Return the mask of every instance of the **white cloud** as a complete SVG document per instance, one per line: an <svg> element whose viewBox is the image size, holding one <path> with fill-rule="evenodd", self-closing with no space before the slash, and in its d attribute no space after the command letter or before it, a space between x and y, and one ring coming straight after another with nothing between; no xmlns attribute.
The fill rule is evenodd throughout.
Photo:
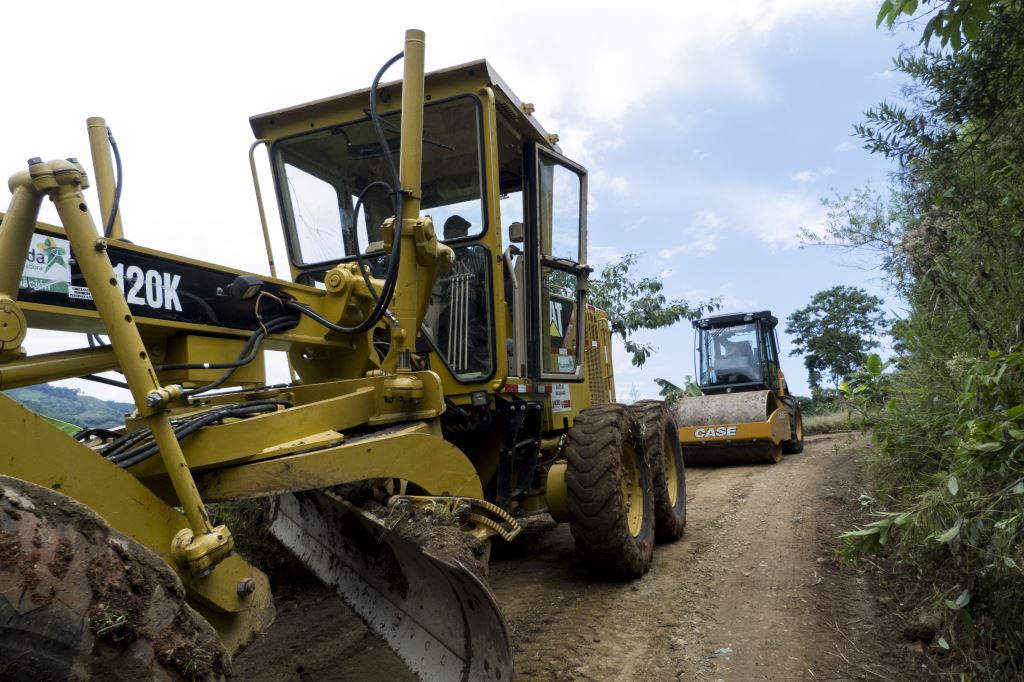
<svg viewBox="0 0 1024 682"><path fill-rule="evenodd" d="M856 148L856 146L853 142L849 141L844 141L839 143L833 148L835 152L844 153L852 150Z"/></svg>
<svg viewBox="0 0 1024 682"><path fill-rule="evenodd" d="M612 175L600 168L589 174L590 188L596 193L611 193L620 196L625 196L629 194L629 182L624 176L618 175Z"/></svg>
<svg viewBox="0 0 1024 682"><path fill-rule="evenodd" d="M588 264L598 269L614 261L621 259L626 253L617 247L596 245L588 243L587 248Z"/></svg>
<svg viewBox="0 0 1024 682"><path fill-rule="evenodd" d="M801 228L807 228L813 230L823 228L826 216L825 211L817 199L791 193L775 193L757 189L740 202L746 215L744 221L740 223L743 230L752 234L762 242L770 246L780 248L791 248L796 246Z"/></svg>
<svg viewBox="0 0 1024 682"><path fill-rule="evenodd" d="M833 171L830 167L824 167L813 170L807 169L798 171L790 175L790 180L801 183L809 183L814 182L820 178L832 175Z"/></svg>
<svg viewBox="0 0 1024 682"><path fill-rule="evenodd" d="M717 248L725 225L722 216L713 210L703 210L698 212L688 226L682 230L683 242L674 246L663 248L657 253L658 257L664 260L674 260L682 256L702 257L713 253Z"/></svg>

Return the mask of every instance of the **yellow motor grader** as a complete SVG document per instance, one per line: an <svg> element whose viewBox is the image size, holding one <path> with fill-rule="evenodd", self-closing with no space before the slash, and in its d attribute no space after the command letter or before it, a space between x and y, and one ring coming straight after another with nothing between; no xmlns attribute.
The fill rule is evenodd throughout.
<svg viewBox="0 0 1024 682"><path fill-rule="evenodd" d="M578 549L597 573L616 579L636 579L650 567L654 541L679 538L685 525L685 475L675 419L662 403L615 404L607 316L586 303L586 171L560 154L556 141L484 60L423 75L424 34L409 30L403 51L380 69L371 88L253 117L250 155L271 275L262 276L145 248L143 228L128 242L118 209L122 170L113 137L102 118L88 120L99 211L95 214L83 194L92 181L77 159L32 160L9 180L12 198L0 225L0 389L120 372L136 406L120 428L65 432L0 393L0 675L5 679L207 679L229 674L230 657L270 624L274 610L267 577L235 552L232 529L208 514L207 504L256 497L271 497L270 530L365 620L425 680L510 680L513 666L508 628L480 570L491 541L513 539L523 516L545 513L570 524ZM276 276L254 151L266 148L289 261L289 278ZM29 328L82 333L83 347L31 356L22 343ZM290 384L267 385L263 351L285 351L295 378ZM42 200L55 203L60 226L37 221ZM402 58L403 80L380 83L387 68Z"/></svg>
<svg viewBox="0 0 1024 682"><path fill-rule="evenodd" d="M683 396L674 409L686 464L779 463L784 453L798 453L803 451L803 429L801 412L795 397L788 390L779 362L776 328L778 321L768 310L750 313L733 313L695 320L695 347L701 396Z"/></svg>

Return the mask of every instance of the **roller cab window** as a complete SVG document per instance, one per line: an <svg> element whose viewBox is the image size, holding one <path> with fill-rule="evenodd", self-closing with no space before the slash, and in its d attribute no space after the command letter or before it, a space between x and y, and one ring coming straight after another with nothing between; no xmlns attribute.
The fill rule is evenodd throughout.
<svg viewBox="0 0 1024 682"><path fill-rule="evenodd" d="M755 383L763 383L762 372L762 356L763 352L758 324L754 322L702 330L701 335L700 360L700 386L710 386Z"/></svg>

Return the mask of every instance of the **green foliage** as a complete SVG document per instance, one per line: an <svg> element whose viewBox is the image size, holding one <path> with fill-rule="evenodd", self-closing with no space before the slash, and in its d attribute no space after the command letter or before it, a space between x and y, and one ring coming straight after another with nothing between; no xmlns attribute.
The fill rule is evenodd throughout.
<svg viewBox="0 0 1024 682"><path fill-rule="evenodd" d="M638 277L635 272L638 255L630 253L604 267L599 275L591 277L589 284L588 302L607 312L613 326L613 331L619 335L632 357L632 364L640 368L657 348L636 340L633 335L640 330L653 330L670 326L682 320L693 320L720 308L720 299L716 298L692 306L682 299L668 300L663 292L664 285L659 277Z"/></svg>
<svg viewBox="0 0 1024 682"><path fill-rule="evenodd" d="M692 376L688 375L684 377L684 385L681 387L665 379L659 378L653 379L660 387L659 394L669 406L674 406L685 396L696 397L702 395L700 387L694 380Z"/></svg>
<svg viewBox="0 0 1024 682"><path fill-rule="evenodd" d="M930 17L925 24L921 42L927 46L933 36L941 39L941 47L951 46L955 52L968 42L980 37L984 24L992 18L994 9L1006 3L983 0L933 0L922 3L931 9L925 14ZM883 0L876 21L877 26L885 22L890 29L901 15L913 16L917 13L919 6L918 0Z"/></svg>
<svg viewBox="0 0 1024 682"><path fill-rule="evenodd" d="M864 365L850 377L840 382L839 389L848 408L859 415L863 424L874 424L877 420L877 416L887 400L889 378L884 372L888 364L882 360L879 355L873 353L868 355Z"/></svg>
<svg viewBox="0 0 1024 682"><path fill-rule="evenodd" d="M890 284L907 303L907 314L892 327L896 352L877 400L871 400L875 454L871 462L881 486L874 496L880 510L872 523L845 535L846 556L887 548L904 562L931 565L952 588L940 597L947 615L943 641L962 655L974 679L1020 679L1024 672L1024 443L1024 319L1021 314L1024 286L1024 63L1024 7L1019 3L927 2L932 12L924 47L901 54L895 66L910 78L903 104L876 106L857 129L868 149L897 161L897 171L887 200L867 190L829 200L830 222L825 234L807 241L868 250L879 257ZM916 4L891 0L883 5L882 21L917 12ZM929 50L926 43L931 36L945 36L953 50ZM848 383L853 401L871 394L870 386L858 395L856 381ZM974 11L975 26L956 17Z"/></svg>
<svg viewBox="0 0 1024 682"><path fill-rule="evenodd" d="M819 387L823 378L827 378L835 387L867 360L867 351L878 346L877 337L885 326L885 316L881 309L882 300L857 287L836 286L831 289L816 293L807 306L794 312L788 317L785 331L793 336L794 348L789 355L804 355L812 388Z"/></svg>
<svg viewBox="0 0 1024 682"><path fill-rule="evenodd" d="M802 414L806 416L821 415L827 415L844 409L844 404L842 396L838 389L822 387L812 389L812 397L801 396L797 396L797 400L799 404Z"/></svg>
<svg viewBox="0 0 1024 682"><path fill-rule="evenodd" d="M44 384L29 387L13 389L4 392L10 397L42 416L81 427L110 428L122 425L125 414L135 409L133 404L103 400L83 394L79 389L60 387Z"/></svg>
<svg viewBox="0 0 1024 682"><path fill-rule="evenodd" d="M837 247L846 251L869 256L872 264L880 264L887 277L887 283L898 291L905 289L905 255L900 247L903 237L902 227L908 208L897 201L888 202L877 192L868 186L848 193L822 199L822 203L826 209L826 229L820 234L805 228L800 229L803 245Z"/></svg>
<svg viewBox="0 0 1024 682"><path fill-rule="evenodd" d="M907 557L931 556L944 565L955 567L964 588L959 598L945 602L950 611L965 611L973 599L972 633L1006 665L1019 668L1024 647L1024 613L1005 604L1024 604L1024 406L1024 353L1016 351L1005 354L995 353L966 370L954 407L960 419L950 427L951 448L935 454L935 462L919 473L909 505L899 511L876 511L877 521L843 535L845 556L878 552L887 543L896 543L896 551Z"/></svg>
<svg viewBox="0 0 1024 682"><path fill-rule="evenodd" d="M803 416L804 435L809 435L861 431L865 426L859 414L843 408L830 412Z"/></svg>

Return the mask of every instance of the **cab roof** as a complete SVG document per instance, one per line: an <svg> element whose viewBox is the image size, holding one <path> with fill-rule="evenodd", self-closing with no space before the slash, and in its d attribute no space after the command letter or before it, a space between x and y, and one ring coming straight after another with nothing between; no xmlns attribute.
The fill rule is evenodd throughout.
<svg viewBox="0 0 1024 682"><path fill-rule="evenodd" d="M764 310L765 311L742 313L733 313L714 316L693 321L693 327L700 329L705 329L730 326L752 322L756 320L764 321L770 329L774 328L778 323L777 318L772 315L770 311Z"/></svg>
<svg viewBox="0 0 1024 682"><path fill-rule="evenodd" d="M532 106L523 103L488 62L482 59L425 74L425 98L437 100L461 94L475 94L481 87L490 87L494 93L496 106L524 138L533 140L550 149L558 151L557 137L549 135L532 114ZM305 131L322 128L364 118L369 101L370 87L250 117L250 125L257 139L275 139ZM378 88L379 112L386 113L400 108L401 96L401 80L381 84Z"/></svg>

